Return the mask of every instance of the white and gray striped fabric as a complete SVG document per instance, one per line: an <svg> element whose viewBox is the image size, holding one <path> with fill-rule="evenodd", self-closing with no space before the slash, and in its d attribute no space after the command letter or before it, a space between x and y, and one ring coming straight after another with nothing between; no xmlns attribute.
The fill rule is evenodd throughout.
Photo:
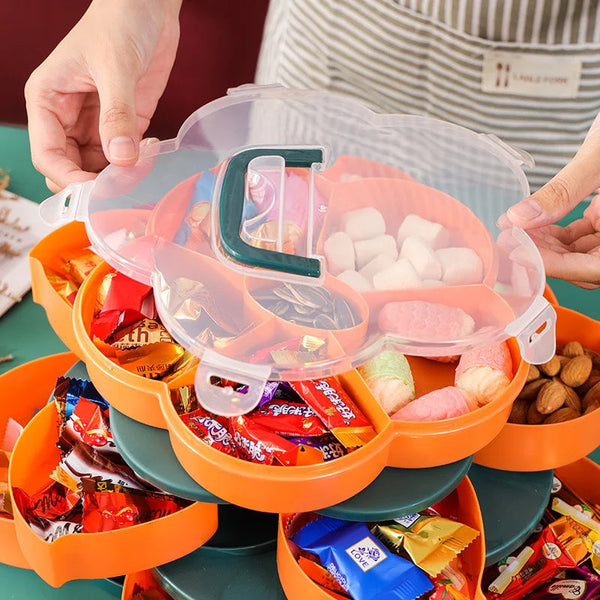
<svg viewBox="0 0 600 600"><path fill-rule="evenodd" d="M281 83L287 86L336 91L361 100L375 110L388 113L428 115L458 124L478 132L493 133L511 145L524 149L534 157L537 166L527 174L532 189L537 189L549 179L575 154L595 116L600 112L600 0L271 0L257 72L257 83ZM576 98L555 98L492 94L482 91L483 56L489 51L531 53L536 55L577 57L583 64Z"/></svg>

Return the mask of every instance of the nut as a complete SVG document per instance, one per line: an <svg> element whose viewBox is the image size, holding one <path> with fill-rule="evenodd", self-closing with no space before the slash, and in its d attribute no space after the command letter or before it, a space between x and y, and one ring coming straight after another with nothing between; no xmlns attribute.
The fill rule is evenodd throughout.
<svg viewBox="0 0 600 600"><path fill-rule="evenodd" d="M527 415L527 424L541 424L547 416L543 414L538 411L536 406L536 402L532 402L529 407Z"/></svg>
<svg viewBox="0 0 600 600"><path fill-rule="evenodd" d="M554 376L558 374L561 368L560 360L555 354L548 362L538 365L538 369L544 374L550 377Z"/></svg>
<svg viewBox="0 0 600 600"><path fill-rule="evenodd" d="M577 387L577 392L581 397L585 395L596 383L600 382L600 370L593 368L591 373L587 380L581 386Z"/></svg>
<svg viewBox="0 0 600 600"><path fill-rule="evenodd" d="M529 367L528 373L526 379L526 383L539 379L541 375L539 369L534 365L530 364Z"/></svg>
<svg viewBox="0 0 600 600"><path fill-rule="evenodd" d="M584 353L592 359L593 365L595 368L600 369L600 354L597 352L588 348L584 348Z"/></svg>
<svg viewBox="0 0 600 600"><path fill-rule="evenodd" d="M571 357L560 355L556 355L559 360L561 365L561 369L563 368L565 364L571 360Z"/></svg>
<svg viewBox="0 0 600 600"><path fill-rule="evenodd" d="M582 402L576 391L572 388L568 386L565 386L566 394L565 406L573 409L580 413L582 409Z"/></svg>
<svg viewBox="0 0 600 600"><path fill-rule="evenodd" d="M557 410L545 418L543 424L552 424L564 422L579 417L580 413L568 407L564 407Z"/></svg>
<svg viewBox="0 0 600 600"><path fill-rule="evenodd" d="M546 415L554 412L563 406L567 397L567 392L564 385L557 381L549 381L542 387L537 396L536 403L536 407L539 412Z"/></svg>
<svg viewBox="0 0 600 600"><path fill-rule="evenodd" d="M590 388L583 398L582 403L582 407L585 412L587 409L591 404L598 403L600 404L600 381Z"/></svg>
<svg viewBox="0 0 600 600"><path fill-rule="evenodd" d="M537 396L540 390L548 381L547 379L541 378L526 384L523 388L518 396L519 399L534 400Z"/></svg>
<svg viewBox="0 0 600 600"><path fill-rule="evenodd" d="M583 413L583 415L586 415L600 408L600 403L596 402L591 402L588 406Z"/></svg>
<svg viewBox="0 0 600 600"><path fill-rule="evenodd" d="M580 355L572 358L569 362L565 364L560 373L561 380L567 385L571 387L577 387L585 383L591 373L592 367L592 361L590 357L586 355Z"/></svg>
<svg viewBox="0 0 600 600"><path fill-rule="evenodd" d="M510 415L507 421L511 423L526 424L527 422L527 414L529 406L529 402L527 400L519 399L517 398L513 403Z"/></svg>
<svg viewBox="0 0 600 600"><path fill-rule="evenodd" d="M566 357L570 357L570 358L584 354L584 349L581 343L577 341L570 341L564 345L562 349L561 354Z"/></svg>

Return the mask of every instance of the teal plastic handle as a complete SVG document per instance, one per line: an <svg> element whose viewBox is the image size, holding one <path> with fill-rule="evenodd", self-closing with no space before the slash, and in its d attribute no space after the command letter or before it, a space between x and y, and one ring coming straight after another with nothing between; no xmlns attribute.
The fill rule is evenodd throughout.
<svg viewBox="0 0 600 600"><path fill-rule="evenodd" d="M250 266L298 275L317 278L321 275L320 263L317 259L304 257L252 246L240 238L244 204L245 176L249 163L255 158L262 156L281 156L285 161L287 167L295 167L310 168L312 164L323 162L323 150L319 148L290 149L276 148L255 148L242 151L231 158L224 174L219 199L219 231L221 246L226 254L239 263Z"/></svg>

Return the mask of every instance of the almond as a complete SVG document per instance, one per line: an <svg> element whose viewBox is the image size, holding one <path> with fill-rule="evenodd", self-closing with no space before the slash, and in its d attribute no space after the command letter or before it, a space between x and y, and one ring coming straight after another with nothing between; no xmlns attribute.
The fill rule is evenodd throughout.
<svg viewBox="0 0 600 600"><path fill-rule="evenodd" d="M548 362L538 365L538 369L544 374L551 377L556 375L559 373L561 366L560 361L555 354Z"/></svg>
<svg viewBox="0 0 600 600"><path fill-rule="evenodd" d="M579 412L575 411L568 407L564 407L554 412L545 418L543 424L554 424L564 422L576 418L580 416Z"/></svg>
<svg viewBox="0 0 600 600"><path fill-rule="evenodd" d="M539 369L534 365L529 364L529 368L528 373L526 379L526 383L539 379L541 375Z"/></svg>
<svg viewBox="0 0 600 600"><path fill-rule="evenodd" d="M532 402L529 407L527 415L527 423L537 425L543 422L547 415L542 414L538 411L536 406L536 402Z"/></svg>
<svg viewBox="0 0 600 600"><path fill-rule="evenodd" d="M528 400L534 400L537 396L540 390L548 381L546 378L541 378L526 384L523 388L517 398Z"/></svg>
<svg viewBox="0 0 600 600"><path fill-rule="evenodd" d="M566 363L570 361L571 359L571 357L560 355L556 355L560 362L561 368L562 369Z"/></svg>
<svg viewBox="0 0 600 600"><path fill-rule="evenodd" d="M530 403L526 400L520 399L517 398L513 403L510 415L508 419L508 423L527 424L527 414L529 407Z"/></svg>
<svg viewBox="0 0 600 600"><path fill-rule="evenodd" d="M576 391L580 396L584 396L596 383L600 382L600 370L593 368L591 373L587 380L581 386L577 387Z"/></svg>
<svg viewBox="0 0 600 600"><path fill-rule="evenodd" d="M584 353L592 359L593 365L595 368L600 369L600 354L597 352L588 348L584 348Z"/></svg>
<svg viewBox="0 0 600 600"><path fill-rule="evenodd" d="M600 381L591 388L588 391L585 395L582 401L582 407L584 411L592 404L596 403L596 402L600 404Z"/></svg>
<svg viewBox="0 0 600 600"><path fill-rule="evenodd" d="M574 389L568 386L565 386L566 394L565 406L573 409L580 413L582 409L582 402L580 398Z"/></svg>
<svg viewBox="0 0 600 600"><path fill-rule="evenodd" d="M600 408L600 403L596 402L591 402L582 414L586 415Z"/></svg>
<svg viewBox="0 0 600 600"><path fill-rule="evenodd" d="M563 346L561 353L562 355L570 358L584 354L584 349L581 343L577 341L570 341Z"/></svg>
<svg viewBox="0 0 600 600"><path fill-rule="evenodd" d="M577 387L585 383L592 371L592 361L590 357L586 355L581 355L573 358L567 363L565 364L560 373L561 380L567 385L571 387Z"/></svg>
<svg viewBox="0 0 600 600"><path fill-rule="evenodd" d="M557 381L549 381L540 390L536 399L536 409L542 414L549 414L557 410L563 406L566 400L567 393L564 385Z"/></svg>

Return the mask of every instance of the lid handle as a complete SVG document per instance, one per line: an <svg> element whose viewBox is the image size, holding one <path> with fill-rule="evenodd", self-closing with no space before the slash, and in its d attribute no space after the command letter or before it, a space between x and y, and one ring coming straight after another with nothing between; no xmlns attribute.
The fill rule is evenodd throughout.
<svg viewBox="0 0 600 600"><path fill-rule="evenodd" d="M72 183L56 194L48 198L41 203L39 210L40 218L47 224L51 226L60 225L75 220L84 216L82 212L84 208L83 201L85 192L94 185L94 181L85 181L87 182Z"/></svg>
<svg viewBox="0 0 600 600"><path fill-rule="evenodd" d="M320 262L316 259L256 247L249 244L240 237L244 206L245 176L249 163L254 159L261 156L281 156L288 167L310 168L313 163L323 163L323 148L252 148L240 152L232 156L224 172L219 199L219 233L221 246L226 254L239 263L254 267L309 277L319 278L321 274Z"/></svg>
<svg viewBox="0 0 600 600"><path fill-rule="evenodd" d="M526 326L522 328L517 328L514 323L506 327L505 332L510 336L516 337L523 359L530 364L542 364L550 360L556 351L556 312L544 297L538 296L521 319L526 319L528 315L533 315L527 322Z"/></svg>
<svg viewBox="0 0 600 600"><path fill-rule="evenodd" d="M268 366L246 364L218 354L211 350L205 349L196 371L195 382L196 395L203 408L215 414L229 417L243 415L254 409L261 399L270 371ZM241 384L245 387L245 391L237 391L230 387L220 387L214 383L215 378L228 380Z"/></svg>

